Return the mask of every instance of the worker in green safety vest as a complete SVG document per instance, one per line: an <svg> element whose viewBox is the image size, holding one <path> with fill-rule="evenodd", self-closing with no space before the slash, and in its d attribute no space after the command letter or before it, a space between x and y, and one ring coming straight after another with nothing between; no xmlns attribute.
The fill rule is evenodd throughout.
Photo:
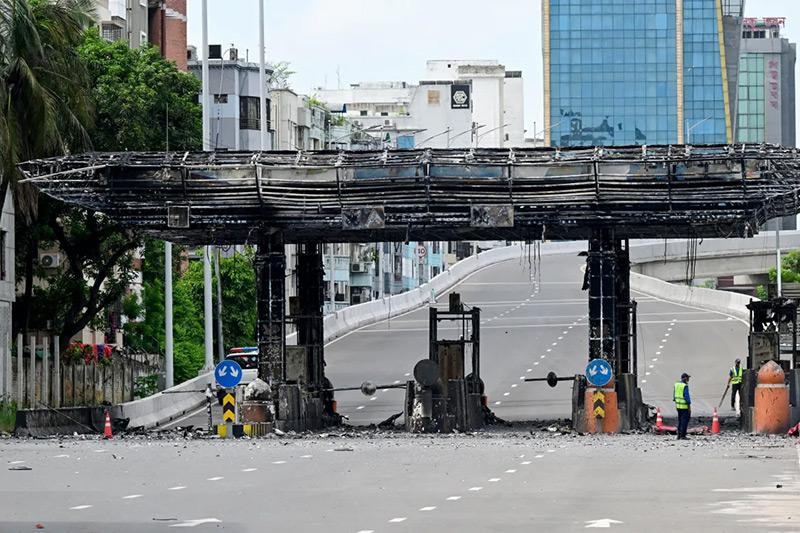
<svg viewBox="0 0 800 533"><path fill-rule="evenodd" d="M677 437L679 440L688 438L686 437L691 413L691 400L689 392L688 384L690 377L687 373L683 373L679 382L675 383L674 388L673 400L675 403L678 416Z"/></svg>
<svg viewBox="0 0 800 533"><path fill-rule="evenodd" d="M735 361L735 366L730 369L728 382L731 387L731 406L732 410L736 410L735 403L735 399L738 393L741 402L741 386L743 378L743 369L741 365L741 361L738 357Z"/></svg>

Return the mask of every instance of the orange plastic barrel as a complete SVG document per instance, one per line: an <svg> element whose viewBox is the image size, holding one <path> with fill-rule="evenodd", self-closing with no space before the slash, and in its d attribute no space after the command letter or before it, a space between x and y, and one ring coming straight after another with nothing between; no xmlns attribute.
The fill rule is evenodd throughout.
<svg viewBox="0 0 800 533"><path fill-rule="evenodd" d="M615 386L615 380L613 379L601 389L605 397L605 416L601 419L597 419L594 414L593 399L594 392L598 388L591 386L587 386L585 393L585 398L584 402L586 421L586 432L591 433L618 433L620 429L619 411Z"/></svg>
<svg viewBox="0 0 800 533"><path fill-rule="evenodd" d="M762 366L757 375L757 383L755 391L753 429L754 433L771 434L777 434L786 432L789 426L790 418L790 411L789 390L785 383L785 374L781 367L774 361L769 361Z"/></svg>

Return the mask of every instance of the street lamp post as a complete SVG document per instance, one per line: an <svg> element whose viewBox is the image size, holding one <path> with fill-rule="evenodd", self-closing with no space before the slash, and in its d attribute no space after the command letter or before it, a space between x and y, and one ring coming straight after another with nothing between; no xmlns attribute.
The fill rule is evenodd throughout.
<svg viewBox="0 0 800 533"><path fill-rule="evenodd" d="M476 146L477 148L480 144L480 139L484 137L488 134L493 132L494 131L499 130L510 125L511 124L507 123L500 126L491 129L484 132L476 137Z"/></svg>

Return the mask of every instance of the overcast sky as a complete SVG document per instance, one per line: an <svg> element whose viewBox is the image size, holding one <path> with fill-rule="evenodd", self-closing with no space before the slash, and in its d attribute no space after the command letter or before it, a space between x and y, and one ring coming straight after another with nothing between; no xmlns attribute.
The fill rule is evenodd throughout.
<svg viewBox="0 0 800 533"><path fill-rule="evenodd" d="M416 82L424 76L425 62L429 59L497 59L509 69L522 71L525 85L525 125L531 137L534 122L542 128L541 0L266 0L266 45L268 61L288 61L296 72L291 81L292 88L301 93L313 94L316 87L334 88L361 81L401 81ZM258 60L258 0L209 0L209 43L238 47L242 56L249 50L250 60ZM793 42L800 40L800 0L747 0L746 17L786 16L787 24L784 34ZM201 0L188 0L188 41L201 48Z"/></svg>

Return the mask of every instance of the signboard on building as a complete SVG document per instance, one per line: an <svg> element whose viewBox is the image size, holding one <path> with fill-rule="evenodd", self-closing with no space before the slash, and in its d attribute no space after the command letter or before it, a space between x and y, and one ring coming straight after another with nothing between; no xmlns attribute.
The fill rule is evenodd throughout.
<svg viewBox="0 0 800 533"><path fill-rule="evenodd" d="M470 85L466 84L453 84L451 87L451 109L470 109Z"/></svg>

